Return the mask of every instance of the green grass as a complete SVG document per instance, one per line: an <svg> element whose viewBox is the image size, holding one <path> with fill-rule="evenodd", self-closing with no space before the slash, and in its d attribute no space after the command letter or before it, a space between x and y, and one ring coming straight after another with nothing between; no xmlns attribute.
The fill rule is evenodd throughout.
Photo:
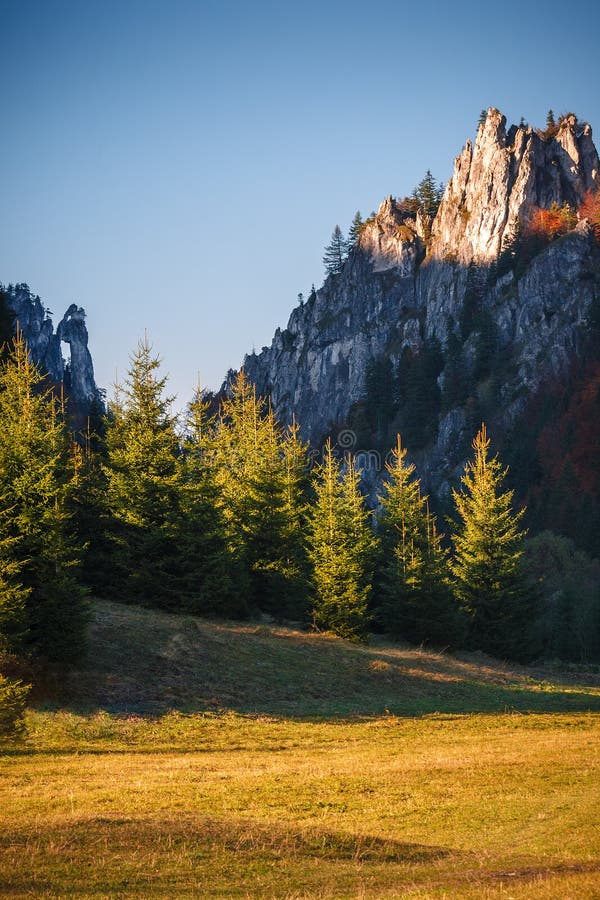
<svg viewBox="0 0 600 900"><path fill-rule="evenodd" d="M343 897L600 898L600 836L596 822L600 793L600 689L595 674L509 668L479 656L451 657L380 643L360 648L332 638L268 626L214 624L109 604L96 604L89 661L65 686L62 702L29 710L26 741L6 747L0 766L0 895L15 897Z"/></svg>

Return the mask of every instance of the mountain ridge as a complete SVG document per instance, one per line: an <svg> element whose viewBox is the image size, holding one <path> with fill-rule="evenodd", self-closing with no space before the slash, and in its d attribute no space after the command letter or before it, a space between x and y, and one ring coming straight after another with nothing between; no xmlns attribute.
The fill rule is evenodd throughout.
<svg viewBox="0 0 600 900"><path fill-rule="evenodd" d="M406 440L427 488L445 497L460 476L478 418L492 419L497 435L506 434L526 411L529 401L547 380L564 376L589 342L590 319L600 296L600 252L591 223L578 213L600 183L600 164L590 126L569 113L543 133L525 125L506 128L506 118L491 107L480 125L474 145L468 140L457 159L434 220L389 196L373 218L367 220L340 273L328 276L320 289L292 311L287 328L276 330L271 346L246 356L242 365L260 393L271 397L275 413L285 422L296 416L304 434L314 444L348 430L354 435L354 449L384 447L394 430L416 432L415 441ZM533 227L542 212L569 220L565 233L546 235ZM391 367L389 398L381 386L369 391L369 379L378 368ZM372 412L377 406L387 407L384 426ZM417 419L428 419L422 434L413 426ZM379 481L367 473L366 484L372 489ZM419 396L433 398L419 407Z"/></svg>

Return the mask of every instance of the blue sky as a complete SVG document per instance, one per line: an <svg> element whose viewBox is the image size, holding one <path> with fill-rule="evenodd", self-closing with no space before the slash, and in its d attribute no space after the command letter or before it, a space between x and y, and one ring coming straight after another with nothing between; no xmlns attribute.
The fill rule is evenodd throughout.
<svg viewBox="0 0 600 900"><path fill-rule="evenodd" d="M125 375L129 354L146 328L182 406L189 399L198 374L208 387L217 387L229 366L238 367L245 352L269 343L276 327L285 325L299 294L322 282L322 251L336 222L345 230L357 208L366 216L388 194L408 194L429 167L437 178L445 181L466 138L474 135L480 108L495 105L512 121L543 125L549 107L560 113L571 109L600 129L598 40L600 17L598 4L504 2L487 12L481 3L327 2L243 2L199 0L0 0L0 109L3 121L0 155L0 282L26 281L59 319L72 301L85 307L98 384L110 390L116 374Z"/></svg>

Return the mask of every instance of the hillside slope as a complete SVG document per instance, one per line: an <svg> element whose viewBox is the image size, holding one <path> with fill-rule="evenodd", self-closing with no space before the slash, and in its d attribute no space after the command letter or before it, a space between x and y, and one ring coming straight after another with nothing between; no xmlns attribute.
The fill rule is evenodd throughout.
<svg viewBox="0 0 600 900"><path fill-rule="evenodd" d="M170 709L185 711L224 711L292 717L331 717L397 715L420 715L435 712L600 710L600 675L577 676L556 670L531 670L507 666L478 654L445 655L388 643L376 638L369 646L356 645L328 636L268 625L219 623L105 602L95 602L93 608L87 664L72 675L67 686L68 700L73 707L156 715Z"/></svg>

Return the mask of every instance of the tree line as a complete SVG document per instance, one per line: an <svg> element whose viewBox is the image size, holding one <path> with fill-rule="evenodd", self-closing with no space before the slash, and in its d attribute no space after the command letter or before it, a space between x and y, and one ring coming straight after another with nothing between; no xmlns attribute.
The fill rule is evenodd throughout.
<svg viewBox="0 0 600 900"><path fill-rule="evenodd" d="M258 613L305 623L359 641L375 628L409 640L443 646L469 646L521 660L536 654L530 628L535 618L535 597L521 564L523 535L510 493L502 488L504 472L482 427L473 444L474 456L455 495L456 517L450 544L445 542L400 440L392 452L376 513L367 508L352 456L339 457L329 441L314 468L296 422L284 428L242 371L236 376L217 410L198 388L188 409L184 429L178 427L158 361L146 339L139 343L125 382L118 387L95 431L78 437L70 432L64 402L31 361L23 337L18 333L0 371L0 630L3 650L54 664L73 664L85 649L86 597L90 594L174 611L213 616L244 617Z"/></svg>

